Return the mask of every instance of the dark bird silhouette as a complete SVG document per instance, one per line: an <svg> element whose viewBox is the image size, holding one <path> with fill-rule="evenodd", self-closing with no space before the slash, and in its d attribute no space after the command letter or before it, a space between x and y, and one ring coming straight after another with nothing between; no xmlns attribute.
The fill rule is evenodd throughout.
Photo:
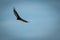
<svg viewBox="0 0 60 40"><path fill-rule="evenodd" d="M17 20L20 20L26 23L27 23L29 22L21 18L15 9L14 7L13 11L15 15L17 18Z"/></svg>

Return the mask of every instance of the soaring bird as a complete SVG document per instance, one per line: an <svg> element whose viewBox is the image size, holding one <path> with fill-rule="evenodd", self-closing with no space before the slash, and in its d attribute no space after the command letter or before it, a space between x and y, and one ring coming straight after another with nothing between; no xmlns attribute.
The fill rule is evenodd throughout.
<svg viewBox="0 0 60 40"><path fill-rule="evenodd" d="M29 22L20 17L16 10L15 9L14 7L13 10L14 13L17 18L17 20L20 20L26 23L27 23Z"/></svg>

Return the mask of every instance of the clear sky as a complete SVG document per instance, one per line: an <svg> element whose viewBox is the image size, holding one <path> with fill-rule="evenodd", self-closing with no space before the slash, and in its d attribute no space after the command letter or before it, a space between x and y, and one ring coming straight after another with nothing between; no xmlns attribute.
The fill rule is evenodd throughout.
<svg viewBox="0 0 60 40"><path fill-rule="evenodd" d="M0 40L59 40L60 38L60 1L56 0L58 1L53 1L55 0L51 1L47 0L48 1L42 0L44 1L40 0L39 1L37 0L29 0L31 1L27 0L0 0ZM14 6L15 8L19 14L22 18L29 21L29 23L23 23L22 21L16 20L16 18L13 12L13 10Z"/></svg>

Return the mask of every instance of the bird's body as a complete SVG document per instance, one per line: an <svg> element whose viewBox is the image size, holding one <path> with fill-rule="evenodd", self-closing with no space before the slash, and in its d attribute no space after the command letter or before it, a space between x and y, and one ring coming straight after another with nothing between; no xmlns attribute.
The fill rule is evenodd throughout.
<svg viewBox="0 0 60 40"><path fill-rule="evenodd" d="M14 7L13 11L15 15L17 18L17 20L20 20L26 23L27 23L29 22L25 20L20 17Z"/></svg>

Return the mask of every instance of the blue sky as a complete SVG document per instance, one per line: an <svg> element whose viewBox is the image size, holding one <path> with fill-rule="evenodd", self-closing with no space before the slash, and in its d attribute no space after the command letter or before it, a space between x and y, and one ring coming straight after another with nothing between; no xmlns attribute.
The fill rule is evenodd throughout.
<svg viewBox="0 0 60 40"><path fill-rule="evenodd" d="M24 0L26 1L22 0L13 0L15 1L11 0L3 0L5 1L1 0L0 1L0 11L1 9L0 14L0 30L1 28L0 33L1 37L0 35L1 38L0 39L3 40L19 40L24 39L22 40L28 39L26 40L33 39L38 40L36 39L46 40L50 39L51 40L59 40L60 39L59 35L60 37L60 21L58 20L60 20L59 16L60 18L59 14L60 16L60 4L59 6L60 2L60 1L53 1L55 0L51 1L46 1L42 0L44 1L39 0L41 1L35 0L36 1L32 0L30 1ZM24 23L18 20L16 20L16 18L13 12L13 10L14 6L15 8L21 17L24 18L24 19L29 21L29 23Z"/></svg>

